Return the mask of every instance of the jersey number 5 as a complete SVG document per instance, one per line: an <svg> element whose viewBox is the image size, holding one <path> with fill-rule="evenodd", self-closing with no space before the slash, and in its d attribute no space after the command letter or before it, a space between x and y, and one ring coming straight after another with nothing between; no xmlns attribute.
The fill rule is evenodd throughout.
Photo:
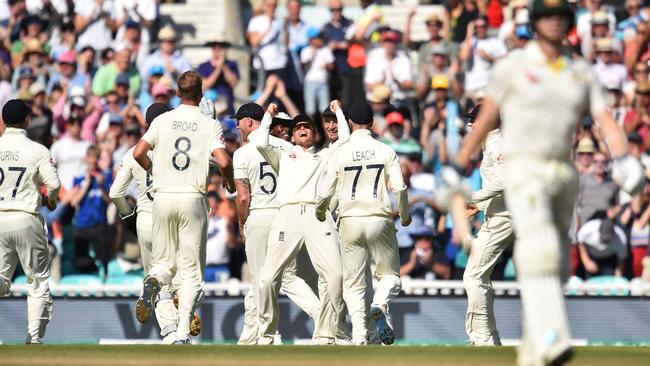
<svg viewBox="0 0 650 366"><path fill-rule="evenodd" d="M345 167L343 171L354 171L356 172L353 180L351 192L351 200L355 200L356 196L356 190L360 175L364 166L358 165L356 166ZM377 193L379 181L382 172L384 168L384 164L370 164L365 166L366 169L373 169L377 170L374 182L373 191L373 198L377 198Z"/></svg>
<svg viewBox="0 0 650 366"><path fill-rule="evenodd" d="M179 171L184 171L189 167L190 163L190 157L188 153L191 147L191 142L189 138L183 136L178 138L175 142L175 147L176 151L172 158L172 164L175 169ZM178 163L178 157L183 155L184 159L184 163L181 167ZM181 147L181 145L184 141L184 147Z"/></svg>
<svg viewBox="0 0 650 366"><path fill-rule="evenodd" d="M18 176L16 180L14 190L13 188L11 199L15 199L20 185L23 177L27 169L24 167L9 167L8 170L10 172L19 172ZM5 179L5 172L1 167L0 169L0 186L4 183ZM4 200L4 198L0 197L0 201Z"/></svg>
<svg viewBox="0 0 650 366"><path fill-rule="evenodd" d="M273 194L275 191L277 187L277 181L276 177L271 170L266 172L265 173L264 168L271 165L267 162L260 162L260 174L259 179L261 180L265 178L266 177L270 177L272 181L272 185L270 189L267 189L261 182L260 184L260 188L264 193L269 194Z"/></svg>

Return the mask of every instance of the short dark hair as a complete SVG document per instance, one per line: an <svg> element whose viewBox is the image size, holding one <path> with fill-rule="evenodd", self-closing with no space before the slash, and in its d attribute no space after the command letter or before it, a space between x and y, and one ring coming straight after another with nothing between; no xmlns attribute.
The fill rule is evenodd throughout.
<svg viewBox="0 0 650 366"><path fill-rule="evenodd" d="M181 99L196 101L200 100L202 96L202 80L200 75L195 71L191 70L183 73L179 78L177 83L178 87L179 95Z"/></svg>
<svg viewBox="0 0 650 366"><path fill-rule="evenodd" d="M99 147L96 145L91 145L87 147L86 155L94 155L98 157L101 155L101 151Z"/></svg>

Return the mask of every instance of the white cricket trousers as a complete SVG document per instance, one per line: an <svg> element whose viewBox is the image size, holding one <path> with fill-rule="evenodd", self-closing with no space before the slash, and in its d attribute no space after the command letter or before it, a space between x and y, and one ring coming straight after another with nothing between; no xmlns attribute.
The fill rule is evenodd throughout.
<svg viewBox="0 0 650 366"><path fill-rule="evenodd" d="M161 331L160 333L165 343L173 343L178 321L178 312L173 303L173 294L179 285L179 276L178 271L172 280L172 284L163 286L158 299L155 304L155 314ZM137 229L138 239L145 275L149 275L151 271L153 231L152 213L142 211L137 214Z"/></svg>
<svg viewBox="0 0 650 366"><path fill-rule="evenodd" d="M342 266L337 231L330 213L323 223L315 218L315 204L292 204L281 207L272 223L268 241L267 255L261 277L262 281L260 292L260 319L258 344L271 344L278 327L279 319L278 294L282 283L281 279L286 268L296 257L303 244L305 245L309 256L319 277L325 281L327 295L320 298L320 312L330 312L331 316L318 316L323 321L328 321L328 326L317 324L317 328L325 331L336 328L343 310L342 287ZM345 334L335 336L345 337Z"/></svg>
<svg viewBox="0 0 650 366"><path fill-rule="evenodd" d="M463 281L468 300L468 305L465 323L466 331L473 345L501 345L500 339L496 325L493 306L494 302L494 293L490 277L497 261L506 248L514 242L514 234L511 219L507 216L487 216L472 246L467 265L464 272Z"/></svg>
<svg viewBox="0 0 650 366"><path fill-rule="evenodd" d="M569 231L577 189L577 175L571 161L543 160L530 157L507 157L504 164L504 175L509 178L505 181L505 194L506 202L512 218L516 236L514 255L523 309L523 340L518 356L518 365L543 365L556 357L569 346L570 338L562 285L568 274L568 254L570 242Z"/></svg>
<svg viewBox="0 0 650 366"><path fill-rule="evenodd" d="M244 226L244 231L246 238L245 250L251 276L252 288L247 292L244 302L245 309L244 318L244 326L237 344L246 345L252 345L257 344L259 319L260 279L267 252L268 239L272 222L278 211L277 209L252 210ZM296 265L295 260L288 265L283 274L281 287L288 297L313 319L318 319L320 307L320 300L305 281L296 275Z"/></svg>
<svg viewBox="0 0 650 366"><path fill-rule="evenodd" d="M8 296L11 292L11 280L19 261L27 277L28 296L27 300L28 322L28 333L26 343L43 337L52 312L52 300L48 283L49 275L49 255L44 222L41 216L23 212L0 212L2 219L2 225L0 225L0 296Z"/></svg>
<svg viewBox="0 0 650 366"><path fill-rule="evenodd" d="M193 318L194 310L198 307L202 292L204 271L206 258L207 228L207 218L208 210L206 200L202 194L173 194L156 192L153 208L153 234L151 275L157 278L165 286L171 285L173 277L178 270L180 277L180 287L178 293L178 323L176 334L178 340L189 338L190 323Z"/></svg>
<svg viewBox="0 0 650 366"><path fill-rule="evenodd" d="M347 291L346 299L352 322L352 335L353 341L368 340L368 330L367 321L369 310L365 300L367 285L366 270L371 259L374 263L374 273L379 281L373 299L372 303L378 305L384 305L388 308L390 301L398 295L401 289L401 283L399 275L400 263L394 222L390 218L376 217L345 217L339 219L340 223L339 227L343 249L343 265Z"/></svg>

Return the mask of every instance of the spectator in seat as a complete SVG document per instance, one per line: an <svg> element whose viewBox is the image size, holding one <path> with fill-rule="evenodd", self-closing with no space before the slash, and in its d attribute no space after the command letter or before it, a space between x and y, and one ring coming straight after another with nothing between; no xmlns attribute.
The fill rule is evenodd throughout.
<svg viewBox="0 0 650 366"><path fill-rule="evenodd" d="M144 80L148 80L149 75L145 73L155 66L162 66L165 71L164 76L171 78L173 80L177 80L180 75L184 72L193 68L188 59L183 55L181 51L175 48L177 37L176 33L171 26L164 26L158 33L159 49L155 51L144 60L140 69L140 75ZM147 83L145 82L145 89Z"/></svg>
<svg viewBox="0 0 650 366"><path fill-rule="evenodd" d="M51 52L51 48L48 43L43 44L41 34L43 32L45 24L41 18L36 15L29 15L20 23L21 31L21 36L19 39L12 43L11 47L12 59L12 64L15 69L23 60L23 55L28 52L27 45L38 40L38 44L42 46L42 49L45 54L49 54Z"/></svg>
<svg viewBox="0 0 650 366"><path fill-rule="evenodd" d="M62 187L68 192L72 190L75 177L84 174L85 170L85 156L90 143L81 139L81 131L82 117L74 113L67 121L66 126L65 135L54 143L51 148L51 156L57 168Z"/></svg>
<svg viewBox="0 0 650 366"><path fill-rule="evenodd" d="M487 22L485 18L481 17L469 24L466 38L460 49L459 56L460 60L471 65L467 70L465 76L465 83L464 87L466 95L471 98L478 91L486 87L488 82L491 70L493 65L496 60L506 55L507 51L505 44L498 38L488 36L487 27Z"/></svg>
<svg viewBox="0 0 650 366"><path fill-rule="evenodd" d="M607 212L603 211L598 211L579 229L577 235L580 258L585 269L587 277L607 275L610 276L623 276L626 261L628 254L626 243L626 236L623 230L607 217Z"/></svg>
<svg viewBox="0 0 650 366"><path fill-rule="evenodd" d="M263 0L263 14L253 17L249 23L246 32L247 39L251 47L258 52L261 62L256 57L253 61L253 68L258 69L262 68L267 72L267 76L274 74L279 76L281 79L285 79L285 67L287 63L287 59L286 55L283 51L283 46L281 37L282 33L282 20L276 19L275 14L277 6L277 0Z"/></svg>
<svg viewBox="0 0 650 366"><path fill-rule="evenodd" d="M596 59L596 63L594 66L594 70L599 81L604 85L621 85L627 78L627 70L624 65L615 61L616 54L615 56L614 40L611 38L600 38L595 41Z"/></svg>
<svg viewBox="0 0 650 366"><path fill-rule="evenodd" d="M132 61L138 68L142 66L147 56L149 56L150 48L149 38L144 36L146 30L141 29L140 24L133 20L128 20L124 26L124 32L122 36L116 37L116 42L125 42L132 51Z"/></svg>
<svg viewBox="0 0 650 366"><path fill-rule="evenodd" d="M631 202L625 206L620 217L621 223L628 233L631 257L631 273L632 277L642 277L643 267L642 260L647 256L650 243L650 170L646 169L647 180L644 191L632 197Z"/></svg>
<svg viewBox="0 0 650 366"><path fill-rule="evenodd" d="M388 85L391 89L392 103L397 106L406 106L407 94L414 88L410 60L404 51L399 51L397 48L401 40L401 36L397 31L391 30L387 30L382 33L381 38L381 47L375 49L369 52L364 79L367 88L366 99L370 99L373 89L380 85Z"/></svg>
<svg viewBox="0 0 650 366"><path fill-rule="evenodd" d="M429 15L425 22L426 28L429 34L429 40L423 43L418 50L418 65L421 67L430 62L434 49L440 50L438 52L445 55L445 66L448 66L450 62L457 62L457 59L448 60L449 55L456 56L450 43L443 38L442 35L443 22L437 13ZM409 12L403 39L404 46L408 47L410 41L411 27L412 20L416 13L416 9L414 8Z"/></svg>
<svg viewBox="0 0 650 366"><path fill-rule="evenodd" d="M343 100L347 102L349 100L345 96L349 95L350 82L348 77L350 70L347 60L350 43L348 40L348 32L351 28L353 22L349 19L343 16L343 3L339 0L329 0L329 9L331 13L331 20L323 27L323 33L328 47L332 50L335 61L335 67L330 74L330 94L333 99Z"/></svg>
<svg viewBox="0 0 650 366"><path fill-rule="evenodd" d="M77 209L75 237L75 262L79 270L83 272L95 272L97 268L93 260L88 253L91 242L96 257L103 265L106 272L110 260L114 252L109 235L109 231L106 211L110 202L108 193L112 184L112 171L100 169L99 164L101 151L97 146L92 145L87 148L85 159L87 168L86 174L74 177L73 188L70 199L71 205Z"/></svg>
<svg viewBox="0 0 650 366"><path fill-rule="evenodd" d="M309 45L302 50L300 54L300 60L305 70L304 85L304 90L305 112L313 118L320 111L326 108L329 104L330 100L328 80L328 72L334 69L334 56L331 50L324 44L323 35L319 30L313 29L308 32L309 38Z"/></svg>
<svg viewBox="0 0 650 366"><path fill-rule="evenodd" d="M589 60L594 60L596 47L596 43L599 39L612 37L611 30L615 29L610 26L610 25L607 13L602 11L594 12L591 22L591 32L580 37L580 49L583 56ZM621 50L621 46L619 42L613 41L615 49Z"/></svg>
<svg viewBox="0 0 650 366"><path fill-rule="evenodd" d="M434 250L433 241L434 237L433 232L428 226L419 226L416 228L411 229L411 236L415 243L413 249L402 254L400 270L400 276L407 276L412 278L427 279L449 279L451 276L451 265L445 254Z"/></svg>
<svg viewBox="0 0 650 366"><path fill-rule="evenodd" d="M53 119L52 112L48 107L46 103L45 89L42 84L36 83L30 87L29 92L33 96L33 101L30 106L32 109L32 113L27 130L27 134L29 138L49 148L52 143L52 138L51 134Z"/></svg>
<svg viewBox="0 0 650 366"><path fill-rule="evenodd" d="M618 188L615 183L607 173L608 161L607 157L602 152L596 152L593 157L593 171L589 174L584 174L579 177L578 197L576 201L579 224L582 225L595 214L602 211L608 212L610 218L614 218L619 213L620 207L617 206Z"/></svg>
<svg viewBox="0 0 650 366"><path fill-rule="evenodd" d="M90 79L89 75L77 72L76 67L76 54L73 50L68 50L63 52L58 56L57 65L58 72L52 75L47 85L47 92L50 93L56 83L69 85L69 87L80 86L88 91L90 84Z"/></svg>
<svg viewBox="0 0 650 366"><path fill-rule="evenodd" d="M218 39L208 43L212 50L212 58L198 66L198 71L203 80L203 91L212 90L217 93L219 100L224 100L227 106L226 113L229 115L234 115L234 109L233 105L234 99L234 89L239 81L239 70L236 62L226 58L226 50L230 47L230 43L224 40Z"/></svg>
<svg viewBox="0 0 650 366"><path fill-rule="evenodd" d="M578 173L582 175L591 173L592 168L593 164L593 156L596 150L595 145L592 138L585 136L579 140L576 150L576 159L575 163Z"/></svg>
<svg viewBox="0 0 650 366"><path fill-rule="evenodd" d="M226 279L230 277L229 268L229 248L234 241L231 233L229 229L229 224L227 219L219 214L219 207L221 199L216 191L210 191L207 196L210 209L210 213L208 219L206 254L205 282L221 282L222 278Z"/></svg>
<svg viewBox="0 0 650 366"><path fill-rule="evenodd" d="M140 76L135 68L131 65L131 50L124 44L116 45L114 60L100 67L97 71L94 77L92 87L93 94L102 97L115 88L117 79L120 74L127 74L129 85L129 94L133 96L137 96L140 90L141 82Z"/></svg>
<svg viewBox="0 0 650 366"><path fill-rule="evenodd" d="M74 24L78 37L77 50L86 46L92 47L99 52L107 48L112 40L111 22L112 2L108 1L88 0L74 0Z"/></svg>
<svg viewBox="0 0 650 366"><path fill-rule="evenodd" d="M399 111L392 111L386 115L387 132L379 139L392 148L397 154L402 156L417 153L421 153L421 148L417 141L409 136L409 134L405 132L405 124L406 122L403 114Z"/></svg>
<svg viewBox="0 0 650 366"><path fill-rule="evenodd" d="M442 83L447 85L444 88L446 93L450 90L457 98L463 95L462 83L457 77L459 71L457 62L448 67L448 55L446 50L443 46L432 47L429 62L421 64L421 69L416 86L416 97L421 101L427 103L431 103L438 100L437 95L440 93L434 92L437 89L432 85ZM438 83L433 82L437 76ZM441 81L446 79L446 83Z"/></svg>
<svg viewBox="0 0 650 366"><path fill-rule="evenodd" d="M28 87L24 87L24 83L19 85L19 79L24 75L29 74L32 80L45 84L48 77L48 64L42 44L38 39L31 39L27 41L21 54L22 63L21 63L15 68L12 79L12 85L14 89L21 88L27 91Z"/></svg>
<svg viewBox="0 0 650 366"><path fill-rule="evenodd" d="M389 87L385 85L378 85L373 90L370 96L367 100L373 111L373 116L372 133L378 136L382 136L386 131L386 122L385 117L388 112L394 108L390 103L391 95L391 91Z"/></svg>
<svg viewBox="0 0 650 366"><path fill-rule="evenodd" d="M642 138L644 150L650 150L650 82L645 82L637 85L636 90L635 105L626 115L623 127L627 135L635 131Z"/></svg>

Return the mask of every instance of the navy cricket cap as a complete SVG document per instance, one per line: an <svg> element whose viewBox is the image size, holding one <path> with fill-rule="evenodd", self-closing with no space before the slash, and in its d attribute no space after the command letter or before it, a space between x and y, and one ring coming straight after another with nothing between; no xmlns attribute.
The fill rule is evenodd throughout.
<svg viewBox="0 0 650 366"><path fill-rule="evenodd" d="M292 130L295 129L298 124L302 123L306 123L310 126L308 127L314 131L317 131L315 127L315 125L312 119L307 115L303 114L299 114L293 118L293 121Z"/></svg>
<svg viewBox="0 0 650 366"><path fill-rule="evenodd" d="M241 106L237 111L235 115L235 119L240 120L244 118L250 118L256 121L261 121L263 118L265 112L261 105L251 102L250 102Z"/></svg>
<svg viewBox="0 0 650 366"><path fill-rule="evenodd" d="M335 113L331 111L330 107L329 106L324 109L325 110L321 113L321 117L327 117L332 118L336 117Z"/></svg>
<svg viewBox="0 0 650 366"><path fill-rule="evenodd" d="M374 114L369 104L365 102L354 102L348 109L348 119L356 124L363 125L372 123Z"/></svg>
<svg viewBox="0 0 650 366"><path fill-rule="evenodd" d="M162 114L171 110L173 109L166 104L160 103L154 103L147 109L145 118L147 123L151 124L155 118Z"/></svg>
<svg viewBox="0 0 650 366"><path fill-rule="evenodd" d="M19 124L25 121L28 116L32 111L30 107L21 100L17 99L12 99L5 103L2 109L2 118L5 123L9 125L14 125Z"/></svg>

